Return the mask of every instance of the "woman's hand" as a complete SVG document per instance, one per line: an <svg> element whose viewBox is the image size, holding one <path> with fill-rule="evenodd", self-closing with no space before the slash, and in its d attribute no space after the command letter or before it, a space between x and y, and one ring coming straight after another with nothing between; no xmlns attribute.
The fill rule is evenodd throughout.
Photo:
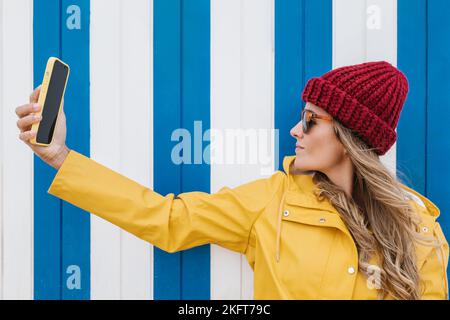
<svg viewBox="0 0 450 320"><path fill-rule="evenodd" d="M41 117L33 114L39 111L42 107L37 104L41 88L40 84L32 93L29 98L29 103L16 108L15 112L19 118L17 125L20 130L19 139L29 146L37 156L39 156L42 160L56 169L60 167L70 150L68 148L65 143L66 137L66 118L63 110L64 100L63 100L59 115L55 126L53 140L49 146L45 146L35 145L29 142L29 140L36 136L36 132L31 132L32 124L41 121ZM32 109L37 105L38 109Z"/></svg>

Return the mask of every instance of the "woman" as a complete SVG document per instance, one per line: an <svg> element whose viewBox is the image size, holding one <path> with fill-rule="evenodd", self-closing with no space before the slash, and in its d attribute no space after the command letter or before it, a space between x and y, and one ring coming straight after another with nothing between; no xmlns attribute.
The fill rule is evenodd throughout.
<svg viewBox="0 0 450 320"><path fill-rule="evenodd" d="M387 152L397 139L395 130L408 90L407 78L389 63L381 61L337 68L307 82L302 97L307 104L301 114L301 121L290 130L296 141L296 155L283 158L283 171L277 171L269 178L255 180L232 189L224 187L216 193L188 192L163 196L68 148L65 144L65 119L63 110L56 126L54 141L50 147L34 146L27 141L33 136L30 129L33 122L32 107L38 98L39 88L30 96L30 103L17 108L20 137L38 156L58 170L48 192L85 210L103 218L168 252L174 252L209 243L213 243L245 255L254 272L254 299L447 299L448 292L446 271L449 255L448 244L438 222L439 210L430 200L399 182L381 163L379 157Z"/></svg>

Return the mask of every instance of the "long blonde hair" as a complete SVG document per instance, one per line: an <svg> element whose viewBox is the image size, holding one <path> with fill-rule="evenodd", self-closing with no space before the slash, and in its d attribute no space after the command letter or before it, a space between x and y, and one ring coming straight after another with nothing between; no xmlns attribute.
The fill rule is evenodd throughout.
<svg viewBox="0 0 450 320"><path fill-rule="evenodd" d="M354 167L354 179L352 197L348 196L343 189L331 182L326 175L317 170L313 178L317 188L316 196L321 200L326 197L335 207L352 235L358 250L359 270L368 277L373 273L369 263L370 258L375 254L379 259L379 284L378 299L385 299L387 294L396 299L420 299L422 295L422 290L416 258L415 242L438 247L439 243L432 237L421 235L419 229L420 218L416 211L408 202L399 181L383 164L373 148L369 148L355 132L343 126L337 121L333 119L333 125L336 135L346 149Z"/></svg>

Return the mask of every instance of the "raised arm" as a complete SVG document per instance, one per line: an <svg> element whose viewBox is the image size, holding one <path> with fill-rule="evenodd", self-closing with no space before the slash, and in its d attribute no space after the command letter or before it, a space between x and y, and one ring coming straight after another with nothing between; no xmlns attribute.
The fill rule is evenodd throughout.
<svg viewBox="0 0 450 320"><path fill-rule="evenodd" d="M204 244L213 243L237 252L245 253L253 224L273 198L285 178L284 173L278 171L268 178L255 180L232 189L225 186L214 194L196 191L182 193L177 196L171 193L164 196L71 149L57 173L47 192L84 210L92 213L112 223L167 252L176 252Z"/></svg>

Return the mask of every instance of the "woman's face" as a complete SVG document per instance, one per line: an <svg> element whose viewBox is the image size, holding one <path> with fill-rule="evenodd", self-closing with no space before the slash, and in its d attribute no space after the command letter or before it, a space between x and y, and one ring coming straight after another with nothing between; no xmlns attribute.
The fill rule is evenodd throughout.
<svg viewBox="0 0 450 320"><path fill-rule="evenodd" d="M334 131L332 122L320 119L314 119L308 133L304 133L302 129L302 124L300 120L289 132L296 140L296 149L295 147L296 158L294 164L294 171L320 171L326 174L334 168L339 166L345 158L344 147L337 137ZM313 104L308 102L305 108L319 115L331 116L325 110Z"/></svg>

